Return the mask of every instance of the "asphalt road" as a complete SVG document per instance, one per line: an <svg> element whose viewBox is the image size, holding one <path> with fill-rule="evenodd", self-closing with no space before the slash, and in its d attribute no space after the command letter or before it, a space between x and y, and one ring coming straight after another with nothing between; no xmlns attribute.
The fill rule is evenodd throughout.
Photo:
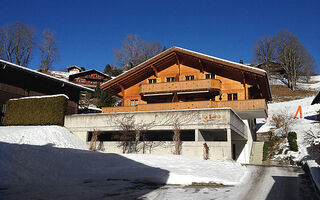
<svg viewBox="0 0 320 200"><path fill-rule="evenodd" d="M249 187L247 187L245 185L241 186L249 189L242 194L242 199L250 200L261 199L273 200L275 199L279 200L286 199L294 200L297 199L315 200L320 199L319 196L312 185L312 183L308 176L301 168L297 167L275 167L253 166L248 166L252 171L251 179L247 183Z"/></svg>

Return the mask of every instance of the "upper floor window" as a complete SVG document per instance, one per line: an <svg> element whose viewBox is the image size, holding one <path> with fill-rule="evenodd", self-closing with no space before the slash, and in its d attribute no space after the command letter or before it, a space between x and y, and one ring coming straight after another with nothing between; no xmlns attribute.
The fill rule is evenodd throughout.
<svg viewBox="0 0 320 200"><path fill-rule="evenodd" d="M195 78L194 75L189 75L191 76L185 76L185 80L187 81L196 79Z"/></svg>
<svg viewBox="0 0 320 200"><path fill-rule="evenodd" d="M215 74L206 74L205 77L207 79L215 79Z"/></svg>
<svg viewBox="0 0 320 200"><path fill-rule="evenodd" d="M155 79L148 79L148 83L150 84L155 83L158 81Z"/></svg>
<svg viewBox="0 0 320 200"><path fill-rule="evenodd" d="M173 77L167 77L166 80L166 82L174 82L175 78Z"/></svg>
<svg viewBox="0 0 320 200"><path fill-rule="evenodd" d="M130 105L133 106L138 105L138 100L137 99L133 99L131 100L130 101Z"/></svg>
<svg viewBox="0 0 320 200"><path fill-rule="evenodd" d="M233 94L228 94L228 100L238 100L238 96L237 93L231 93Z"/></svg>

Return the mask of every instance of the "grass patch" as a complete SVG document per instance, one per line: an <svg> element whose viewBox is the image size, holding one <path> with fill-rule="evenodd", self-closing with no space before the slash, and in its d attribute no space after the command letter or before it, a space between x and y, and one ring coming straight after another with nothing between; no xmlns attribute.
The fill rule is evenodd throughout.
<svg viewBox="0 0 320 200"><path fill-rule="evenodd" d="M271 92L272 96L274 102L282 102L286 101L295 100L307 97L316 95L317 93L317 91L308 90L296 89L293 91L288 88L288 87L281 85L270 85Z"/></svg>

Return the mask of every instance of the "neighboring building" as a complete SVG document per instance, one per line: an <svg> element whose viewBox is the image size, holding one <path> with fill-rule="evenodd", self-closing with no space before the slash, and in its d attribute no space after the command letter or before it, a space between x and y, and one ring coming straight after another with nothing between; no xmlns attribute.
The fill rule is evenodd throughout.
<svg viewBox="0 0 320 200"><path fill-rule="evenodd" d="M89 70L81 72L74 74L69 75L69 81L74 83L82 85L87 87L94 88L98 85L102 85L102 84L110 79L111 78L107 75L94 69L90 69L92 70Z"/></svg>
<svg viewBox="0 0 320 200"><path fill-rule="evenodd" d="M264 62L262 63L254 66L260 69L262 69L269 73L267 74L270 76L279 76L277 77L281 76L281 77L285 74L285 70L283 69L279 63L273 62Z"/></svg>
<svg viewBox="0 0 320 200"><path fill-rule="evenodd" d="M74 65L69 67L68 66L67 70L69 73L70 74L80 73L82 71L81 68L78 67Z"/></svg>
<svg viewBox="0 0 320 200"><path fill-rule="evenodd" d="M203 143L207 143L210 149L210 158L224 158L233 159L243 163L249 163L253 153L252 149L253 143L256 139L256 118L267 118L267 101L271 101L271 96L267 74L264 70L206 55L196 52L176 47L172 47L102 85L101 89L122 98L122 107L105 107L101 109L104 114L76 115L66 117L65 126L83 140L89 141L94 130L104 131L98 138L104 145L106 152L122 152L115 135L123 133L123 124L128 123L133 131L143 132L146 141L139 145L140 152L147 147L147 153L172 153L173 149L172 141L173 131L178 128L181 134L181 153L185 155L193 155L202 156L203 150ZM134 148L132 144L126 151L130 152Z"/></svg>
<svg viewBox="0 0 320 200"><path fill-rule="evenodd" d="M93 92L93 90L64 80L59 79L41 72L24 67L2 60L0 60L0 109L1 117L3 117L4 105L9 99L16 98L31 96L38 96L60 94L66 94L69 98L67 110L67 114L73 114L78 113L78 104L81 91Z"/></svg>

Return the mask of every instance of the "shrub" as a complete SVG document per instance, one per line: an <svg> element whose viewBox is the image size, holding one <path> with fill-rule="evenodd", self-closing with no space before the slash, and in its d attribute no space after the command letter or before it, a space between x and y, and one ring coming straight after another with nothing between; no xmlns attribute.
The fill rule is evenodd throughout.
<svg viewBox="0 0 320 200"><path fill-rule="evenodd" d="M288 138L287 136L288 140L296 140L297 139L297 135L296 132L289 132L288 134Z"/></svg>
<svg viewBox="0 0 320 200"><path fill-rule="evenodd" d="M282 128L285 135L287 135L289 131L289 129L293 122L293 117L288 114L284 111L280 111L282 112L273 115L271 119L271 121L276 127L277 128Z"/></svg>
<svg viewBox="0 0 320 200"><path fill-rule="evenodd" d="M29 98L13 100L9 100L6 104L6 108L4 120L4 125L59 125L64 126L64 117L66 112L67 102L67 97L60 95L62 96L58 96L39 98Z"/></svg>
<svg viewBox="0 0 320 200"><path fill-rule="evenodd" d="M298 151L297 138L297 134L294 132L289 132L287 138L289 143L289 147L291 151Z"/></svg>
<svg viewBox="0 0 320 200"><path fill-rule="evenodd" d="M267 140L265 143L264 141L263 152L263 161L267 160L269 149L269 143Z"/></svg>

